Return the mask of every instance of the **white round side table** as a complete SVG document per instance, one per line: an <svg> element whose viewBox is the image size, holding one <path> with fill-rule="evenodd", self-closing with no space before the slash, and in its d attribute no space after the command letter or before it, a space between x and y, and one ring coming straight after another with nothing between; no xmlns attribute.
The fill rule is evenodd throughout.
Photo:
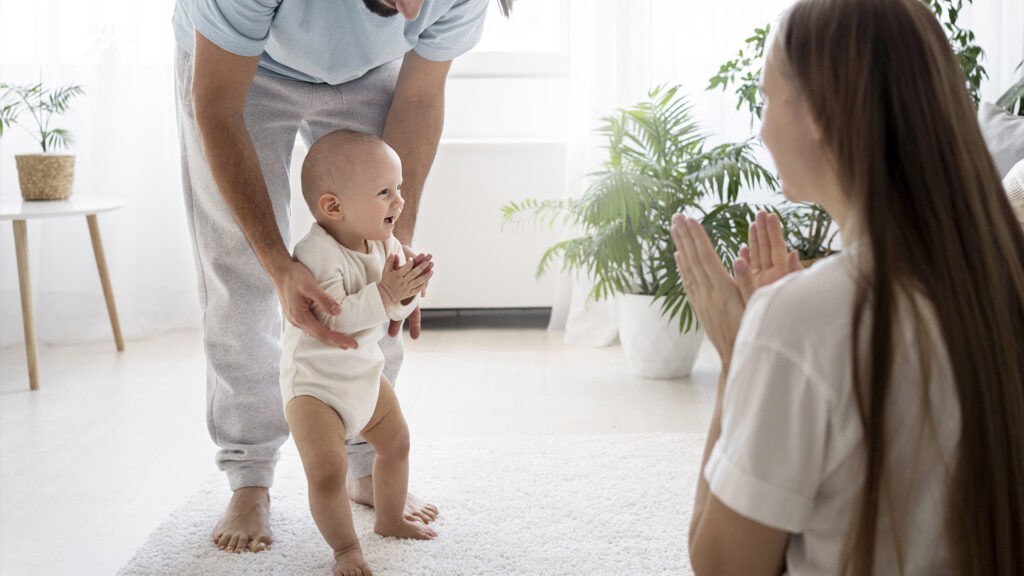
<svg viewBox="0 0 1024 576"><path fill-rule="evenodd" d="M84 215L87 221L100 278L105 297L117 351L123 351L124 346L109 276L97 221L97 214L118 209L125 205L125 200L108 197L82 197L59 201L26 201L18 199L0 199L0 220L13 220L13 226L18 270L30 388L35 391L39 386L37 355L37 345L29 270L26 220L34 219Z"/></svg>

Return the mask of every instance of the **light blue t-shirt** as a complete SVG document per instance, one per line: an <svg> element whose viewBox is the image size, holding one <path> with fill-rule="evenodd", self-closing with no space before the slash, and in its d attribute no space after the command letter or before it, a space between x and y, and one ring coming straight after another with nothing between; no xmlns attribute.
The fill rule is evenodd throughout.
<svg viewBox="0 0 1024 576"><path fill-rule="evenodd" d="M242 56L261 56L258 72L307 82L338 84L360 77L371 69L400 58L411 49L427 60L447 61L467 52L480 41L488 0L426 0L418 18L410 22L400 15L385 17L372 13L361 0L177 0L173 20L177 44L189 53L193 51L195 29L223 49Z"/></svg>

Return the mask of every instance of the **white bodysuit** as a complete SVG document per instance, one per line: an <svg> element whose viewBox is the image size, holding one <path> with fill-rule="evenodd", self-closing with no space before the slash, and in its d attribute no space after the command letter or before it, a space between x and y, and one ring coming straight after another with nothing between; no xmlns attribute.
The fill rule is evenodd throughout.
<svg viewBox="0 0 1024 576"><path fill-rule="evenodd" d="M387 258L392 254L400 254L401 262L405 261L401 244L392 236L387 242L367 241L369 254L346 249L318 224L314 222L309 233L295 246L294 257L309 269L323 290L340 303L343 311L335 317L314 305L313 312L329 329L351 336L358 342L358 348L345 350L322 342L285 321L280 372L282 398L285 405L294 397L305 395L315 397L337 411L344 424L347 438L355 437L367 425L376 407L384 361L384 357L378 343L385 335L388 321L405 319L418 306L418 296L407 305L397 303L385 309L378 287Z"/></svg>

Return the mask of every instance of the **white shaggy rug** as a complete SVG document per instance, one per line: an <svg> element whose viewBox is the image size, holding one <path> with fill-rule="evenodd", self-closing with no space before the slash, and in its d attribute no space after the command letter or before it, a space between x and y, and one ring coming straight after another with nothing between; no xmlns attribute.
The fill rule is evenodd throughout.
<svg viewBox="0 0 1024 576"><path fill-rule="evenodd" d="M354 505L354 519L366 559L376 576L453 574L471 576L526 574L563 575L692 575L686 550L686 538L703 444L703 435L660 435L413 439L411 490L438 505L441 513L435 525L440 537L429 542L383 538L373 533L373 510ZM301 463L290 441L283 451L272 494L273 547L260 553L231 554L216 549L209 535L230 495L222 475L211 476L189 500L158 528L118 575L122 576L153 575L197 576L220 575L331 575L332 555L309 514Z"/></svg>

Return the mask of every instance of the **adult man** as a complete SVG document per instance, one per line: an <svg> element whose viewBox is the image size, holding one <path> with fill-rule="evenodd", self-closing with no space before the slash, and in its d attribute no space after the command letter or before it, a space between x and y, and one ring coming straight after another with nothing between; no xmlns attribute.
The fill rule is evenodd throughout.
<svg viewBox="0 0 1024 576"><path fill-rule="evenodd" d="M328 330L309 310L314 303L336 314L340 306L318 287L310 272L289 255L289 164L296 133L309 145L323 135L341 128L378 134L399 153L403 166L405 208L394 234L405 246L411 244L421 189L434 157L443 124L444 87L451 60L476 45L482 30L487 0L185 0L178 0L173 20L177 42L176 91L185 201L197 268L207 362L207 420L212 439L220 446L216 462L227 474L233 496L212 537L220 548L238 552L246 548L256 551L270 544L269 492L279 448L289 433L282 411L278 379L281 325L278 303L289 321L322 341L344 348L356 345L350 337ZM350 447L348 489L352 499L372 506L372 450L364 443ZM385 374L393 385L402 359L401 325L392 325L381 345L386 357ZM428 523L437 515L437 509L410 494L405 514ZM410 336L419 337L419 311L410 318ZM500 1L506 14L510 0Z"/></svg>

